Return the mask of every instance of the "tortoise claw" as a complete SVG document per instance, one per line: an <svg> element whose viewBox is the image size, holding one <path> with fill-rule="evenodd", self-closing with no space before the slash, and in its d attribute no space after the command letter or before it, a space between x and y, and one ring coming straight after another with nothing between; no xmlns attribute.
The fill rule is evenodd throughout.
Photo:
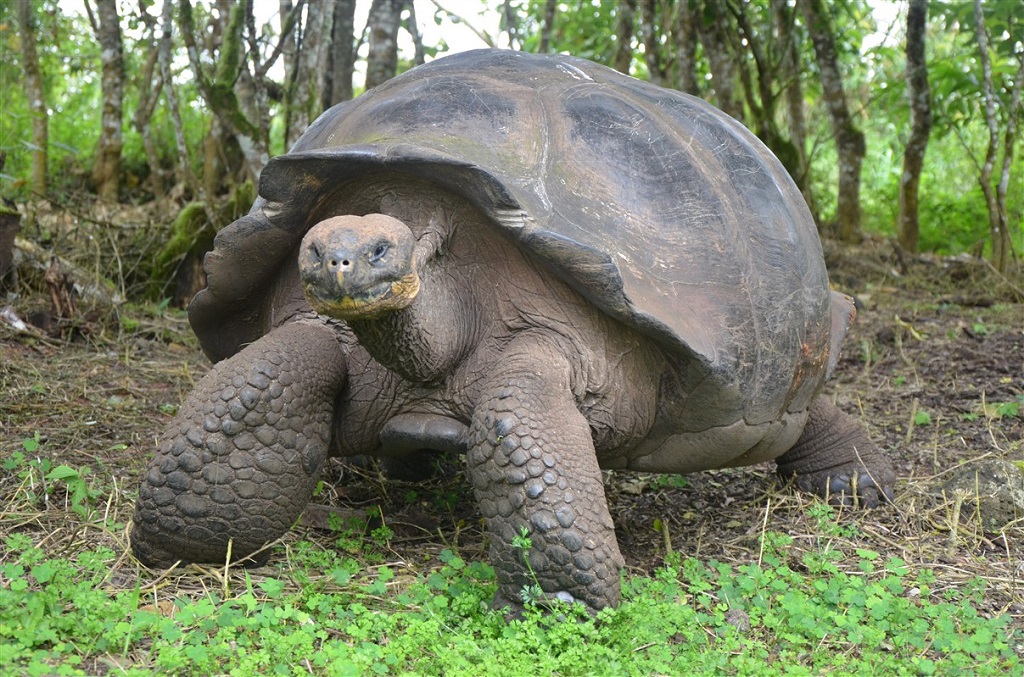
<svg viewBox="0 0 1024 677"><path fill-rule="evenodd" d="M876 508L885 503L894 501L895 494L891 486L879 486L871 474L862 470L827 477L823 483L827 488L826 496L832 504L848 507ZM816 484L812 478L810 484Z"/></svg>

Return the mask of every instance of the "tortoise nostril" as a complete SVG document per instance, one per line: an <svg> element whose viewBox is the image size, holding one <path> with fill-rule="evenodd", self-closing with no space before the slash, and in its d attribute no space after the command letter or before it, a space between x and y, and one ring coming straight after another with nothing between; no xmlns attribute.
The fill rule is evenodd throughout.
<svg viewBox="0 0 1024 677"><path fill-rule="evenodd" d="M347 260L343 260L341 263L342 266L347 268L348 266L349 268L350 262Z"/></svg>

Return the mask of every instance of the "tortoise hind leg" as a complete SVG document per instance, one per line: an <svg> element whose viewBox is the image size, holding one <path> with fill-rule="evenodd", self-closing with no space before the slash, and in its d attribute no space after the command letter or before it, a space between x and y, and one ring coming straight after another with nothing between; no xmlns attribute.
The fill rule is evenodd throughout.
<svg viewBox="0 0 1024 677"><path fill-rule="evenodd" d="M877 507L881 502L894 500L895 474L889 461L868 437L860 424L824 397L820 395L811 406L804 430L794 447L777 459L779 474L785 479L793 478L800 489L811 492L843 505L860 505L864 507Z"/></svg>

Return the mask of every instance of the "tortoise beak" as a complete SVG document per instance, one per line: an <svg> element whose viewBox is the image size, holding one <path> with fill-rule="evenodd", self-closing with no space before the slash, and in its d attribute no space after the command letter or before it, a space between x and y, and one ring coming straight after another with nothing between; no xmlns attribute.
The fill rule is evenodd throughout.
<svg viewBox="0 0 1024 677"><path fill-rule="evenodd" d="M306 234L299 252L299 266L304 292L313 309L320 313L341 319L372 317L408 306L419 291L419 281L413 258L415 238L405 223L384 215L375 214L364 217L349 216L335 217L319 223Z"/></svg>

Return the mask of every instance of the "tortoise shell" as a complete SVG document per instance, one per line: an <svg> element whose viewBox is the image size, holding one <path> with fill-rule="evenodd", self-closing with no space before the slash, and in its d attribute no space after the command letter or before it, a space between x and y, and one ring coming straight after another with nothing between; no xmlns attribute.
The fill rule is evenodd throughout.
<svg viewBox="0 0 1024 677"><path fill-rule="evenodd" d="M339 185L383 171L424 181L469 200L523 249L601 310L655 340L678 362L687 402L677 402L681 428L698 429L744 421L753 424L779 420L780 412L805 410L829 372L850 317L832 303L816 226L797 187L771 152L741 124L702 100L652 85L578 58L481 49L449 56L413 69L354 99L331 108L315 121L287 154L272 159L261 174L259 196L250 213L221 231L205 263L209 283L190 305L190 321L208 356L216 362L272 329L263 306L306 231L316 222L309 215Z"/></svg>

